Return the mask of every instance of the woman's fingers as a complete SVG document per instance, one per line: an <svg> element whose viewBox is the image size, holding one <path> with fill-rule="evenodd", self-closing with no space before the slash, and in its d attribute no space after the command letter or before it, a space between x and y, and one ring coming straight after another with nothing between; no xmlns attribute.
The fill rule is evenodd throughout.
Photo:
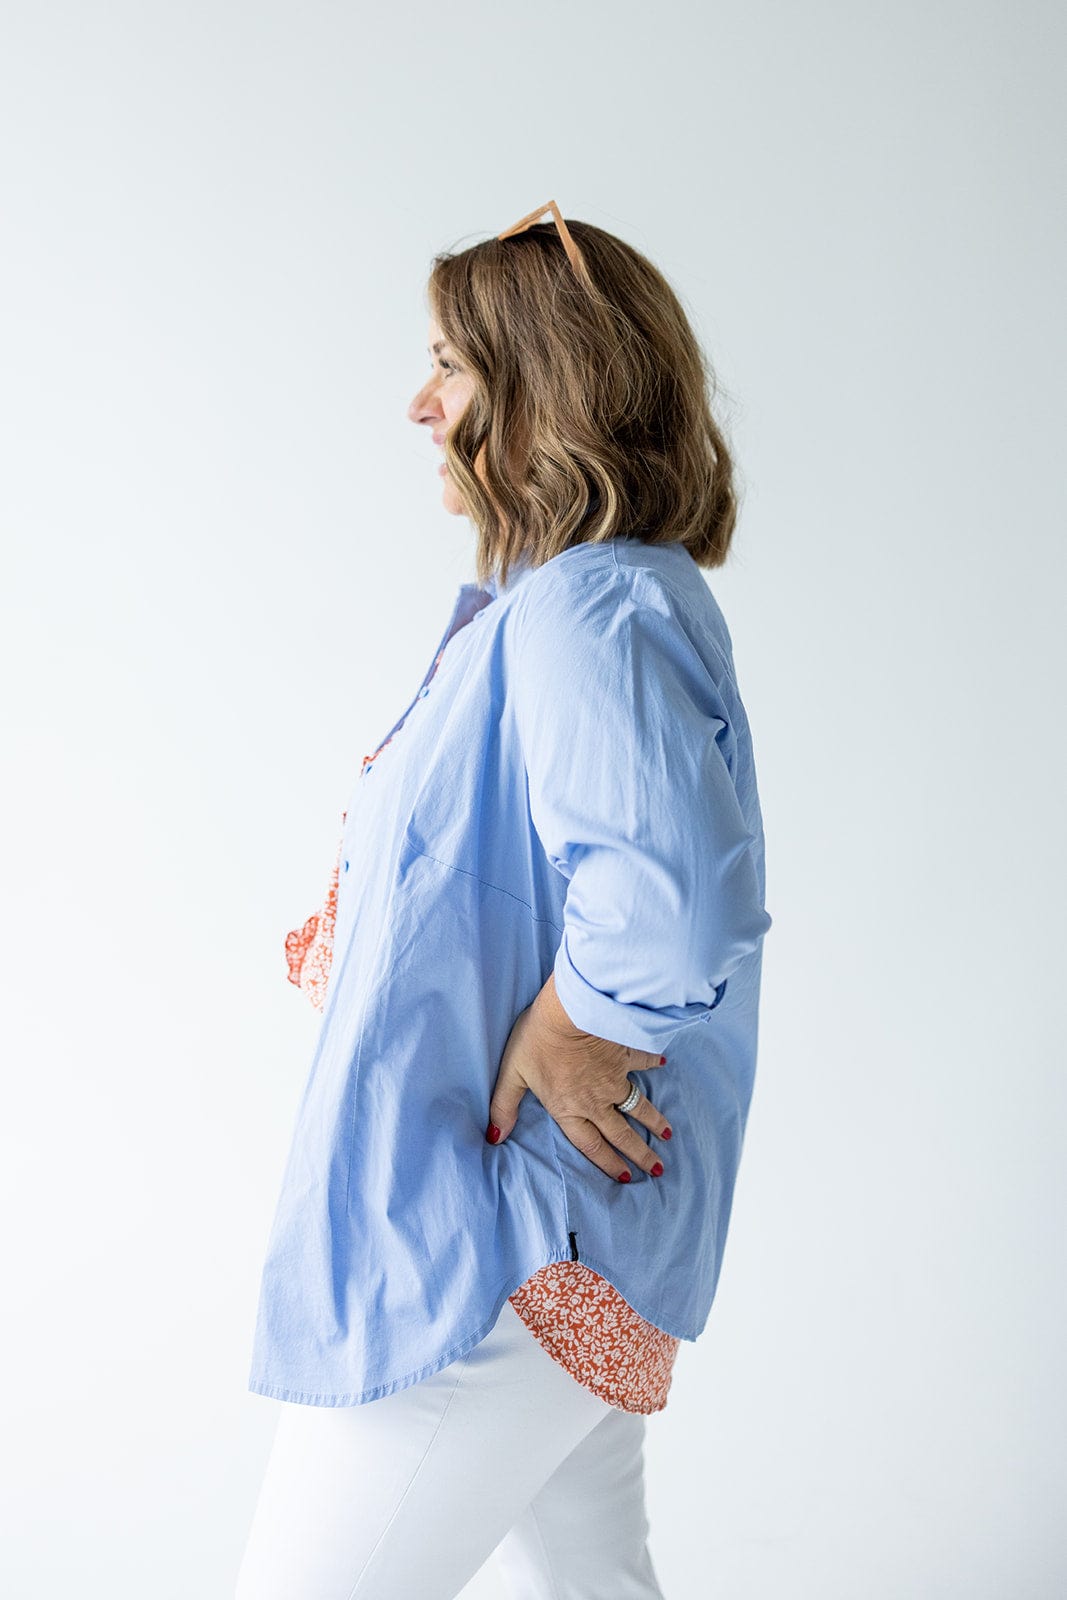
<svg viewBox="0 0 1067 1600"><path fill-rule="evenodd" d="M661 1137L668 1124L652 1103L643 1095L633 1110L623 1115L613 1107L606 1108L595 1121L587 1117L560 1117L559 1124L568 1138L583 1155L606 1173L620 1181L628 1181L632 1176L632 1168L636 1167L654 1178L663 1175L664 1165L659 1154L629 1124L628 1118L633 1117Z"/></svg>
<svg viewBox="0 0 1067 1600"><path fill-rule="evenodd" d="M642 1094L634 1107L626 1113L619 1113L624 1121L628 1118L637 1121L659 1138L670 1138L671 1132L666 1120L651 1101Z"/></svg>
<svg viewBox="0 0 1067 1600"><path fill-rule="evenodd" d="M629 1164L621 1159L593 1122L587 1118L563 1116L557 1119L565 1135L580 1153L609 1176L620 1181L629 1181L632 1175Z"/></svg>
<svg viewBox="0 0 1067 1600"><path fill-rule="evenodd" d="M633 1118L658 1134L666 1125L665 1120L648 1099L642 1095L637 1105L624 1115L612 1107L605 1112L600 1124L600 1130L608 1141L634 1164L653 1177L661 1176L665 1167L658 1153L630 1125L628 1119Z"/></svg>

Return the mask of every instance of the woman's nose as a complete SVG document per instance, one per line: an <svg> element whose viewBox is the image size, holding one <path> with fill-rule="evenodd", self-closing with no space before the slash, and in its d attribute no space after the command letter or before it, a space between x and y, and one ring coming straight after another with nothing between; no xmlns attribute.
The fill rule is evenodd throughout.
<svg viewBox="0 0 1067 1600"><path fill-rule="evenodd" d="M430 386L426 384L416 395L409 406L407 414L410 420L416 423L432 422L441 418L443 414L435 392Z"/></svg>

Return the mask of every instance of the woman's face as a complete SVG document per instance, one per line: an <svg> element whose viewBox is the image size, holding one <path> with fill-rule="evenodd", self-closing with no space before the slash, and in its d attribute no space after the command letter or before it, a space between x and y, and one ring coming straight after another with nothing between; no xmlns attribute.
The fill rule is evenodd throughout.
<svg viewBox="0 0 1067 1600"><path fill-rule="evenodd" d="M474 388L471 378L459 367L440 327L431 318L428 336L428 353L432 366L431 375L409 405L408 415L414 423L430 427L435 444L442 445L445 435L456 422L468 403ZM443 462L438 469L443 479L442 504L452 514L465 514L465 506Z"/></svg>

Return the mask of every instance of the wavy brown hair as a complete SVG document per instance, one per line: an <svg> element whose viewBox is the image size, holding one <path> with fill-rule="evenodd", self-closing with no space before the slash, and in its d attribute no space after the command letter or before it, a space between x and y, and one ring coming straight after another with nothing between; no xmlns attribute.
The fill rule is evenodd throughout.
<svg viewBox="0 0 1067 1600"><path fill-rule="evenodd" d="M598 226L567 218L567 225L586 265L588 282L575 273L554 223L540 223L503 240L495 238L434 257L427 292L431 313L474 382L471 400L445 438L445 461L477 533L477 582L497 571L505 582L510 566L525 551L536 566L573 545L627 535L653 543L682 542L700 566L714 569L726 560L738 512L733 464L722 427L711 411L721 387L674 291L656 267L632 246Z"/></svg>

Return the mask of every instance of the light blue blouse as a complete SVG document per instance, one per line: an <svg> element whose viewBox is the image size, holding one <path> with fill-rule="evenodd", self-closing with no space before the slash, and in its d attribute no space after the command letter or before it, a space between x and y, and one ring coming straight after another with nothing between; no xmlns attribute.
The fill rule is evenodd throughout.
<svg viewBox="0 0 1067 1600"><path fill-rule="evenodd" d="M331 968L318 1039L298 1112L263 1269L248 1388L264 1396L321 1406L360 1404L408 1386L465 1353L490 1331L507 1297L543 1264L576 1258L609 1280L639 1314L677 1338L693 1341L705 1327L718 1280L755 1071L762 943L766 931L764 843L750 732L735 679L730 633L703 573L683 546L619 539L571 548L537 568L525 561L504 586L463 584L416 695L355 781L346 814ZM631 1074L674 1129L659 1179L634 1168L622 1185L581 1156L531 1091L523 1097L513 1132L499 1147L485 1141L489 1102L509 1031L553 971L559 998L577 1028L667 1058L667 1066Z"/></svg>

